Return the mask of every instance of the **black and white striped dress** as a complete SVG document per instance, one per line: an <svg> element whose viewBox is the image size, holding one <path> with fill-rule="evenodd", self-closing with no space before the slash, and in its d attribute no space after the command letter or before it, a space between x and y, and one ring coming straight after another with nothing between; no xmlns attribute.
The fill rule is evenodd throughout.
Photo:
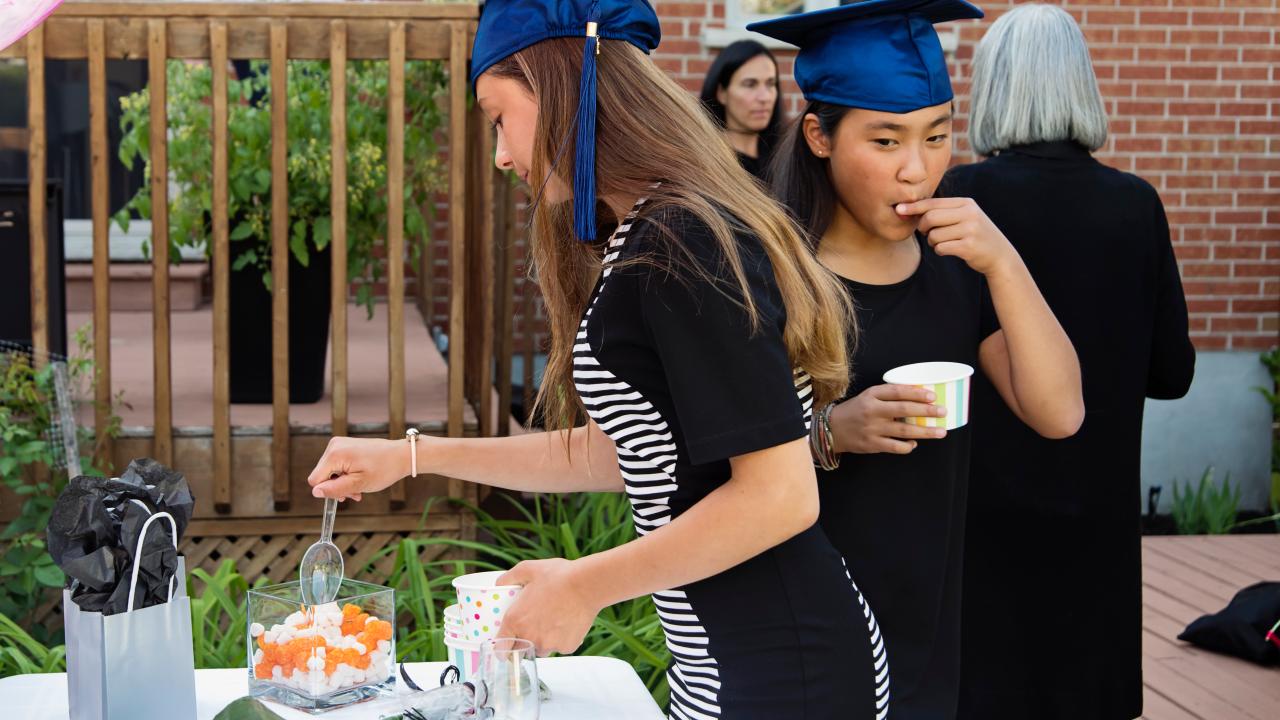
<svg viewBox="0 0 1280 720"><path fill-rule="evenodd" d="M609 239L602 272L574 345L574 383L592 419L613 439L637 530L642 536L661 528L730 478L729 458L805 437L813 399L807 374L792 370L782 338L786 313L766 254L756 238L741 234L738 246L761 324L753 333L740 301L741 295L709 229L689 212L669 209L642 215L643 199ZM817 526L717 576L652 595L674 660L668 672L671 718L880 720L888 715L889 687L887 656L876 620L823 532ZM710 276L675 270L670 242L683 245ZM656 229L655 221L670 230L673 241Z"/></svg>

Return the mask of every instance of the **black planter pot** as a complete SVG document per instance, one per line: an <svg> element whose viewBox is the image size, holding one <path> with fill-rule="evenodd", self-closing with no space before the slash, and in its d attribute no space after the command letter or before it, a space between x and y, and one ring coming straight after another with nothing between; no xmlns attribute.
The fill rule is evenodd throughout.
<svg viewBox="0 0 1280 720"><path fill-rule="evenodd" d="M311 252L309 266L303 267L290 252L288 293L289 297L289 355L290 403L315 403L323 397L330 316L330 280L331 258L327 247L323 252ZM230 316L229 320L230 398L232 403L272 403L273 372L272 367L272 299L263 282L260 269L251 266L230 273Z"/></svg>

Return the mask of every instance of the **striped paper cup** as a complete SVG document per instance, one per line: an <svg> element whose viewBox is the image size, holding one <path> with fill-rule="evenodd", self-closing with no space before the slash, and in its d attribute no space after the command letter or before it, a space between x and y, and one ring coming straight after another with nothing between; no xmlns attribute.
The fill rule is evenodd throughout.
<svg viewBox="0 0 1280 720"><path fill-rule="evenodd" d="M971 385L971 377L974 371L969 365L951 362L924 362L897 367L884 373L883 378L885 383L917 386L933 391L936 396L935 404L947 408L947 414L942 417L922 417L900 418L901 421L924 427L937 427L949 430L960 428L968 423Z"/></svg>
<svg viewBox="0 0 1280 720"><path fill-rule="evenodd" d="M480 652L481 643L458 640L446 639L445 644L447 652L447 662L457 667L460 673L459 682L473 681L479 677Z"/></svg>

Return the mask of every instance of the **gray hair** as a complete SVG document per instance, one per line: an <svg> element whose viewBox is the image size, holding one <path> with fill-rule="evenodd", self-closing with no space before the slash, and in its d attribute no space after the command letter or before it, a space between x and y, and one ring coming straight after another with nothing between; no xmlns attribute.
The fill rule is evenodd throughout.
<svg viewBox="0 0 1280 720"><path fill-rule="evenodd" d="M1058 7L1038 4L1020 5L996 20L979 43L973 60L969 137L971 146L985 157L1014 146L1037 142L1072 140L1093 151L1103 146L1107 138L1107 118L1083 33L1071 15Z"/></svg>

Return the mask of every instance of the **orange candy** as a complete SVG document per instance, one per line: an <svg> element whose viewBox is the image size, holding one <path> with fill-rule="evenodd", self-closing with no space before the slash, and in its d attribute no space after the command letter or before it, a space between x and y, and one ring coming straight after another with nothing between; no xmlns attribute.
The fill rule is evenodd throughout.
<svg viewBox="0 0 1280 720"><path fill-rule="evenodd" d="M254 666L254 674L257 679L271 680L274 667L281 666L283 677L290 677L295 669L307 673L309 660L315 656L315 649L325 647L324 669L325 675L332 675L339 664L346 664L362 670L370 667L373 653L379 641L392 639L391 622L373 619L357 605L348 604L342 607L343 618L341 629L343 636L353 636L367 650L363 655L354 649L329 648L324 638L319 636L296 638L286 643L267 643L262 635L258 637L258 645L262 652L262 661ZM309 621L300 627L310 626Z"/></svg>
<svg viewBox="0 0 1280 720"><path fill-rule="evenodd" d="M343 620L341 628L343 635L354 635L364 630L370 616L364 612Z"/></svg>
<svg viewBox="0 0 1280 720"><path fill-rule="evenodd" d="M366 627L367 634L374 640L374 646L378 640L390 640L392 637L392 628L389 621L379 620L373 620L368 623Z"/></svg>

